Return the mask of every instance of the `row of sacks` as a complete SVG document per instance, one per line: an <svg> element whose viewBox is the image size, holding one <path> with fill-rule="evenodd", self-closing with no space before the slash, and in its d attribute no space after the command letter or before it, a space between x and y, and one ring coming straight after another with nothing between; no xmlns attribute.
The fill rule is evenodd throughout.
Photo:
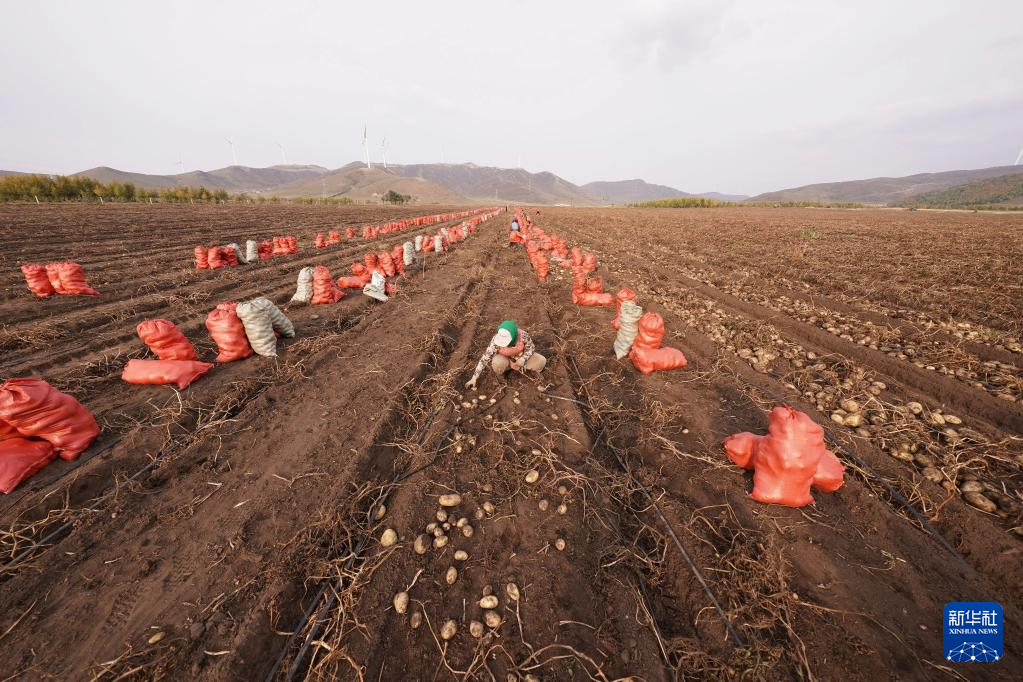
<svg viewBox="0 0 1023 682"><path fill-rule="evenodd" d="M22 264L21 269L31 292L39 297L44 298L57 294L64 295L99 295L100 292L90 288L86 280L82 266L75 261L63 261L44 264Z"/></svg>
<svg viewBox="0 0 1023 682"><path fill-rule="evenodd" d="M799 507L813 502L812 489L827 493L835 492L843 485L845 468L834 453L826 448L823 429L804 413L785 405L773 409L769 415L768 433L764 435L742 432L726 438L723 445L728 458L738 466L754 472L751 498L760 502ZM617 332L613 348L618 360L628 357L637 369L647 375L655 371L685 367L687 363L684 355L678 349L662 347L664 320L658 313L643 311L636 301L637 292L624 285L613 299L617 309L611 325ZM611 306L610 294L603 294L600 277L586 277L596 269L596 259L573 247L570 260L564 259L573 272L573 302L582 305ZM526 232L510 241L525 244L532 264L540 277L543 263L537 255L554 249L554 240L548 243L526 217L520 214L517 219Z"/></svg>
<svg viewBox="0 0 1023 682"><path fill-rule="evenodd" d="M72 396L56 390L45 381L26 378L14 378L0 384L0 493L9 493L19 484L59 457L67 461L77 460L101 431L92 414Z"/></svg>
<svg viewBox="0 0 1023 682"><path fill-rule="evenodd" d="M254 354L269 357L276 357L278 335L288 338L296 336L293 324L279 308L265 297L258 297L243 303L229 302L219 304L207 317L205 324L218 348L216 362L221 364L244 359ZM137 334L157 359L133 359L128 361L122 373L122 380L136 384L174 384L183 390L210 371L214 364L199 361L193 345L171 320L155 319L142 322L136 328Z"/></svg>
<svg viewBox="0 0 1023 682"><path fill-rule="evenodd" d="M395 221L379 225L367 225L363 227L362 234L363 238L374 238L383 234L390 234L414 227L418 227L465 218L472 216L477 216L484 213L497 211L496 209L488 208L480 208L467 211L437 214L429 216L422 216Z"/></svg>
<svg viewBox="0 0 1023 682"><path fill-rule="evenodd" d="M566 243L555 234L548 235L521 212L517 211L515 217L520 230L511 232L510 241L525 245L527 255L539 281L544 282L549 274L548 254L572 272L571 296L573 303L581 306L604 307L617 306L612 326L617 332L613 347L616 356L619 360L628 357L636 369L645 375L658 371L684 368L688 364L684 355L679 349L661 346L665 332L663 318L655 312L644 312L636 302L636 292L628 287L622 287L617 296L604 291L603 278L594 275L597 268L596 256L578 247L568 248Z"/></svg>
<svg viewBox="0 0 1023 682"><path fill-rule="evenodd" d="M334 284L327 266L306 267L299 271L295 295L291 298L291 303L330 304L340 301L345 295L345 289L360 289L368 296L384 303L396 289L396 285L387 279L403 276L408 268L417 262L417 253L433 251L444 251L473 234L477 226L497 214L497 209L471 218L452 228L441 228L435 236L418 235L415 239L394 245L390 250L364 254L362 262L355 262L350 267L351 275L339 277Z"/></svg>
<svg viewBox="0 0 1023 682"><path fill-rule="evenodd" d="M247 240L244 252L236 242L223 246L206 247L202 245L197 245L194 250L195 265L196 269L217 269L253 263L259 260L267 260L276 255L283 255L296 253L298 249L297 237L292 236L284 236L258 242L254 240Z"/></svg>

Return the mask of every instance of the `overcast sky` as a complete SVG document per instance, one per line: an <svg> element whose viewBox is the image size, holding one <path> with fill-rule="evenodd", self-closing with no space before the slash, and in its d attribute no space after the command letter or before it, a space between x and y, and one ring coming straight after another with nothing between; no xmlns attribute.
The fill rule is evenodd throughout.
<svg viewBox="0 0 1023 682"><path fill-rule="evenodd" d="M690 1L338 2L17 2L5 7L0 31L0 169L69 173L100 165L153 174L202 169L224 167L233 161L225 137L234 137L239 164L258 166L280 163L283 143L288 161L336 167L360 158L363 123L367 123L375 159L386 136L389 161L409 163L446 161L550 171L577 183L638 177L692 192L758 193L807 183L1012 164L1023 145L1023 0Z"/></svg>

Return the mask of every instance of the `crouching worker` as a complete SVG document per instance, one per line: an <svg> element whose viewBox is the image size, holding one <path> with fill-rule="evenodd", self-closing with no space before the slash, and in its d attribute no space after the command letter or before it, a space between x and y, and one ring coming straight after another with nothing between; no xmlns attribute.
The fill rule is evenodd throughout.
<svg viewBox="0 0 1023 682"><path fill-rule="evenodd" d="M497 332L477 365L471 379L465 384L466 388L475 388L478 379L488 362L497 377L503 377L509 368L519 372L529 371L538 374L544 369L547 361L544 356L536 352L534 344L528 333L523 329L518 328L514 321L506 320L499 325Z"/></svg>

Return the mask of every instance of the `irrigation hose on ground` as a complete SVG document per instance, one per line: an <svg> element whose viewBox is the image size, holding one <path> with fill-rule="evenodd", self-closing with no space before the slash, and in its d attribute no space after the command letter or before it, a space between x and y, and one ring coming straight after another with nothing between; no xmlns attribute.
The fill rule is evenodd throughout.
<svg viewBox="0 0 1023 682"><path fill-rule="evenodd" d="M712 603L722 620L730 636L739 647L746 647L746 643L735 629L726 613L715 596L690 555L686 550L675 532L646 486L636 478L631 469L626 464L608 438L604 438L605 445L617 461L622 470L627 474L633 483L639 487L662 523L693 574ZM573 357L568 357L582 385L583 379Z"/></svg>

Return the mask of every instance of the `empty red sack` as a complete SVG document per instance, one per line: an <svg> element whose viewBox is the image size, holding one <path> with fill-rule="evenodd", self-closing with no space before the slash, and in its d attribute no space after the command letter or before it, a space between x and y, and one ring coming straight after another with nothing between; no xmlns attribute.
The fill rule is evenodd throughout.
<svg viewBox="0 0 1023 682"><path fill-rule="evenodd" d="M32 379L10 379L0 386L0 421L4 421L17 430L21 436L40 438L52 444L61 458L70 461L76 459L99 434L100 430L93 416L73 396L59 392L45 381Z"/></svg>
<svg viewBox="0 0 1023 682"><path fill-rule="evenodd" d="M764 436L743 432L726 438L723 444L730 459L739 466L754 471L754 489L750 496L757 501L797 507L814 502L809 489L814 486L825 492L832 492L843 485L844 467L825 446L823 429L808 416L786 405L775 408L770 412L768 434Z"/></svg>
<svg viewBox="0 0 1023 682"><path fill-rule="evenodd" d="M27 285L33 293L40 297L47 297L56 293L56 292L47 275L46 266L37 264L23 264L21 268L26 280Z"/></svg>
<svg viewBox="0 0 1023 682"><path fill-rule="evenodd" d="M139 337L160 360L196 360L196 354L193 346L172 321L164 319L145 320L138 324L136 330Z"/></svg>
<svg viewBox="0 0 1023 682"><path fill-rule="evenodd" d="M622 286L616 297L616 313L612 323L613 330L618 330L620 327L620 312L623 301L635 301L637 297L637 292L626 286Z"/></svg>
<svg viewBox="0 0 1023 682"><path fill-rule="evenodd" d="M207 248L201 245L197 245L194 250L196 269L209 269L208 254Z"/></svg>
<svg viewBox="0 0 1023 682"><path fill-rule="evenodd" d="M0 492L6 494L12 492L20 483L33 475L50 463L56 458L53 446L48 441L22 438L18 437L0 441Z"/></svg>
<svg viewBox="0 0 1023 682"><path fill-rule="evenodd" d="M176 384L178 388L183 390L196 380L202 377L212 368L214 364L188 360L153 360L133 359L128 361L122 373L122 380L135 384Z"/></svg>
<svg viewBox="0 0 1023 682"><path fill-rule="evenodd" d="M216 359L216 363L225 363L240 360L253 355L253 350L250 345L242 323L235 311L237 303L222 303L207 315L205 324L220 351Z"/></svg>
<svg viewBox="0 0 1023 682"><path fill-rule="evenodd" d="M345 296L345 293L335 286L328 268L324 266L315 266L313 276L313 294L311 300L311 304L331 304L335 303Z"/></svg>

